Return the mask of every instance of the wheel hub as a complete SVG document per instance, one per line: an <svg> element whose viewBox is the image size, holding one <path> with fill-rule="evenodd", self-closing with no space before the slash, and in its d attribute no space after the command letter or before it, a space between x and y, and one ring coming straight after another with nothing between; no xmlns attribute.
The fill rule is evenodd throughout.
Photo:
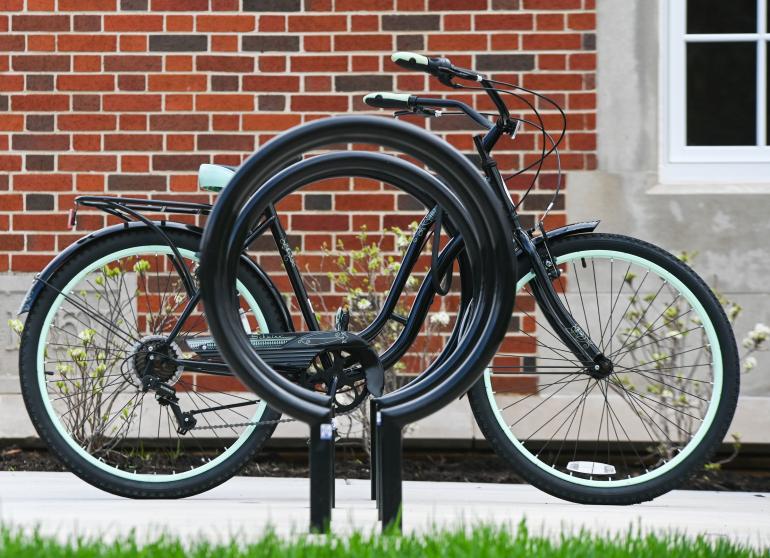
<svg viewBox="0 0 770 558"><path fill-rule="evenodd" d="M611 375L614 370L614 366L611 360L601 354L596 360L593 365L587 369L588 374L592 377L598 380L605 379Z"/></svg>
<svg viewBox="0 0 770 558"><path fill-rule="evenodd" d="M174 343L168 343L165 337L152 335L142 338L133 348L133 354L130 360L133 374L141 387L144 376L151 375L168 385L174 385L179 379L183 370L183 366L178 366L175 362L181 352L178 346Z"/></svg>

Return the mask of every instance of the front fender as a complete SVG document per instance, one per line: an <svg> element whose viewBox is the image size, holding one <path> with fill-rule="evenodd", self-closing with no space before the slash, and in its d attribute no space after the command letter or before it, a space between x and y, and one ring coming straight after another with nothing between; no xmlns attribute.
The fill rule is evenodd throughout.
<svg viewBox="0 0 770 558"><path fill-rule="evenodd" d="M545 232L545 240L551 241L566 237L593 232L598 226L600 222L599 220L574 223ZM543 244L544 239L541 235L532 239L536 247L538 247ZM526 257L518 248L516 252L517 259L521 265Z"/></svg>
<svg viewBox="0 0 770 558"><path fill-rule="evenodd" d="M145 228L151 228L146 224L139 221L132 221L100 229L82 237L69 246L46 265L44 269L36 275L20 306L18 313L20 315L28 312L44 287L46 283L76 251L96 241L112 235L119 234L128 229ZM242 257L243 263L253 270L264 284L280 311L287 331L294 331L289 311L278 289L263 269L244 254ZM204 230L196 226L170 221L157 221L153 224L162 229L181 230L201 236Z"/></svg>

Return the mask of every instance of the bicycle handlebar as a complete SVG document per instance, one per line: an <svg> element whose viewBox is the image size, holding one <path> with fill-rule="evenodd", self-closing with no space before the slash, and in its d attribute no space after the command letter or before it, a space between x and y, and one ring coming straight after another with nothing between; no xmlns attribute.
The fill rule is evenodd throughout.
<svg viewBox="0 0 770 558"><path fill-rule="evenodd" d="M480 113L461 101L449 99L425 98L413 95L388 92L376 92L366 95L363 99L365 103L372 107L390 109L399 109L430 116L440 116L442 111L431 111L426 107L441 108L457 108L471 118L474 122L487 129L491 129L494 125Z"/></svg>
<svg viewBox="0 0 770 558"><path fill-rule="evenodd" d="M510 117L507 106L487 76L470 69L459 68L453 65L449 59L441 57L430 58L420 54L401 51L393 54L390 59L401 67L412 70L425 72L438 78L442 84L455 88L462 88L460 84L453 83L451 79L456 78L479 82L497 108L503 122L508 124ZM468 113L472 118L481 124L480 115ZM405 107L401 104L400 108L414 109L412 105ZM396 108L391 106L382 108Z"/></svg>
<svg viewBox="0 0 770 558"><path fill-rule="evenodd" d="M417 71L430 72L430 59L426 56L410 52L400 51L391 55L391 60L395 63L404 68Z"/></svg>
<svg viewBox="0 0 770 558"><path fill-rule="evenodd" d="M455 67L449 59L441 57L431 58L416 53L400 51L395 53L391 56L391 60L398 65L404 68L412 70L425 72L440 78L447 78L456 77L462 79L473 81L482 81L484 76L472 70Z"/></svg>
<svg viewBox="0 0 770 558"><path fill-rule="evenodd" d="M479 82L498 110L500 117L498 129L483 115L466 104L459 101L443 99L424 98L409 94L382 92L371 93L365 96L363 100L367 105L378 108L402 110L429 116L440 116L442 111L432 111L426 107L443 108L453 107L460 110L481 126L491 131L484 143L490 149L500 136L500 129L513 136L517 129L516 125L511 126L511 121L508 109L495 88L486 76L469 69L455 67L449 59L440 57L431 58L417 53L400 51L392 54L391 60L398 65L409 70L425 72L438 78L443 84L456 88L462 87L452 82L452 78L457 78Z"/></svg>
<svg viewBox="0 0 770 558"><path fill-rule="evenodd" d="M363 99L366 104L375 108L394 109L410 109L414 107L415 95L386 92L375 92L367 95Z"/></svg>

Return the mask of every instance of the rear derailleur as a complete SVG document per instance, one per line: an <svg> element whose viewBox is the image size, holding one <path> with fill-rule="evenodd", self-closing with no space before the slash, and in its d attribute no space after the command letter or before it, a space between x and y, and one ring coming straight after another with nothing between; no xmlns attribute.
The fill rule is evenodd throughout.
<svg viewBox="0 0 770 558"><path fill-rule="evenodd" d="M179 400L176 394L176 390L163 382L156 376L149 374L142 377L142 388L143 392L154 391L156 400L161 407L170 407L173 414L177 422L177 434L184 435L196 426L197 422L192 412L183 412L179 405Z"/></svg>

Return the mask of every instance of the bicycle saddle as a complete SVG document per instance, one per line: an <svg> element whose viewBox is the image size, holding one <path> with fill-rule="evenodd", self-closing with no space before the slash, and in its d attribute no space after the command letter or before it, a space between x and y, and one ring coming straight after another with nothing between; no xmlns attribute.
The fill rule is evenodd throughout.
<svg viewBox="0 0 770 558"><path fill-rule="evenodd" d="M198 173L198 187L204 190L220 193L227 185L236 172L238 167L234 166L215 164L201 164Z"/></svg>
<svg viewBox="0 0 770 558"><path fill-rule="evenodd" d="M198 186L203 190L219 193L226 187L239 168L238 166L234 166L218 164L201 164L198 173ZM290 160L285 166L287 167L301 160L301 157L297 157Z"/></svg>

